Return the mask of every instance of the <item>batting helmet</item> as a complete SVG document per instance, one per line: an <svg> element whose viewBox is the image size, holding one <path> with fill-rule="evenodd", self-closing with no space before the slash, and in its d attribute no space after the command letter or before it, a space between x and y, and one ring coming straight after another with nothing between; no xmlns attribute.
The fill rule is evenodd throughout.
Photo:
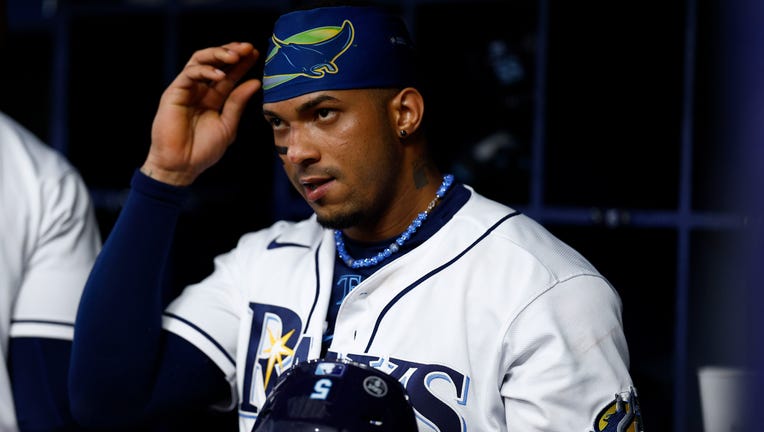
<svg viewBox="0 0 764 432"><path fill-rule="evenodd" d="M260 411L251 432L281 432L285 431L300 432L417 432L415 414L402 385L392 377L367 365L345 360L326 360L320 359L297 363L282 375Z"/></svg>

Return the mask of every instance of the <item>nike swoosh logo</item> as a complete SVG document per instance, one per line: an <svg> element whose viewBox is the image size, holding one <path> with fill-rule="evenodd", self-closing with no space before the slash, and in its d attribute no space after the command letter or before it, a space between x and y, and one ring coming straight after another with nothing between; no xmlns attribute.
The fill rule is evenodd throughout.
<svg viewBox="0 0 764 432"><path fill-rule="evenodd" d="M285 242L284 243L280 242L279 242L275 239L268 244L267 248L268 250L280 248L285 247L296 247L309 248L309 246L301 244Z"/></svg>

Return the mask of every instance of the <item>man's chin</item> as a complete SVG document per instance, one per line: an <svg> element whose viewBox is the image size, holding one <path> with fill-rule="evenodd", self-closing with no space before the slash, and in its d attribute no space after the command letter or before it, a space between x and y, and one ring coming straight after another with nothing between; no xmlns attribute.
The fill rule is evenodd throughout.
<svg viewBox="0 0 764 432"><path fill-rule="evenodd" d="M317 222L323 227L329 229L340 230L352 227L358 225L362 217L360 213L346 214L335 214L329 215L316 212L317 218Z"/></svg>

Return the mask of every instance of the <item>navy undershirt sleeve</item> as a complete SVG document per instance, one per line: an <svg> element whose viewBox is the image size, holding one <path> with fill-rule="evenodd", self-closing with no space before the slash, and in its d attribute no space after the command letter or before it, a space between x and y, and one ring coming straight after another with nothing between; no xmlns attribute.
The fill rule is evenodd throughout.
<svg viewBox="0 0 764 432"><path fill-rule="evenodd" d="M72 349L69 388L72 410L77 421L91 427L123 427L145 421L150 415L167 416L173 411L195 410L229 397L229 387L221 371L200 351L184 340L162 330L161 321L169 286L168 264L177 222L191 191L187 188L175 187L155 181L136 170L131 181L131 189L123 208L96 261L86 284L79 306Z"/></svg>
<svg viewBox="0 0 764 432"><path fill-rule="evenodd" d="M20 431L75 431L84 430L75 423L70 411L67 393L67 374L71 345L69 340L23 337L24 338L10 338L8 352L8 366L17 418Z"/></svg>

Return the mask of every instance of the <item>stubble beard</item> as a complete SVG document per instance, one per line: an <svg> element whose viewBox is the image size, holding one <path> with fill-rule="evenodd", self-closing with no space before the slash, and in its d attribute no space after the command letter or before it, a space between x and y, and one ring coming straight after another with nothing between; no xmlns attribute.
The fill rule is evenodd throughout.
<svg viewBox="0 0 764 432"><path fill-rule="evenodd" d="M389 193L378 194L372 201L366 201L358 197L351 197L346 200L346 207L333 213L326 214L322 214L315 209L317 221L322 227L330 229L339 230L362 226L374 226L384 213L386 207L391 200L388 197Z"/></svg>
<svg viewBox="0 0 764 432"><path fill-rule="evenodd" d="M359 211L354 211L349 213L334 215L323 216L317 213L317 222L323 227L329 229L340 230L353 227L359 224L364 218L363 212Z"/></svg>

